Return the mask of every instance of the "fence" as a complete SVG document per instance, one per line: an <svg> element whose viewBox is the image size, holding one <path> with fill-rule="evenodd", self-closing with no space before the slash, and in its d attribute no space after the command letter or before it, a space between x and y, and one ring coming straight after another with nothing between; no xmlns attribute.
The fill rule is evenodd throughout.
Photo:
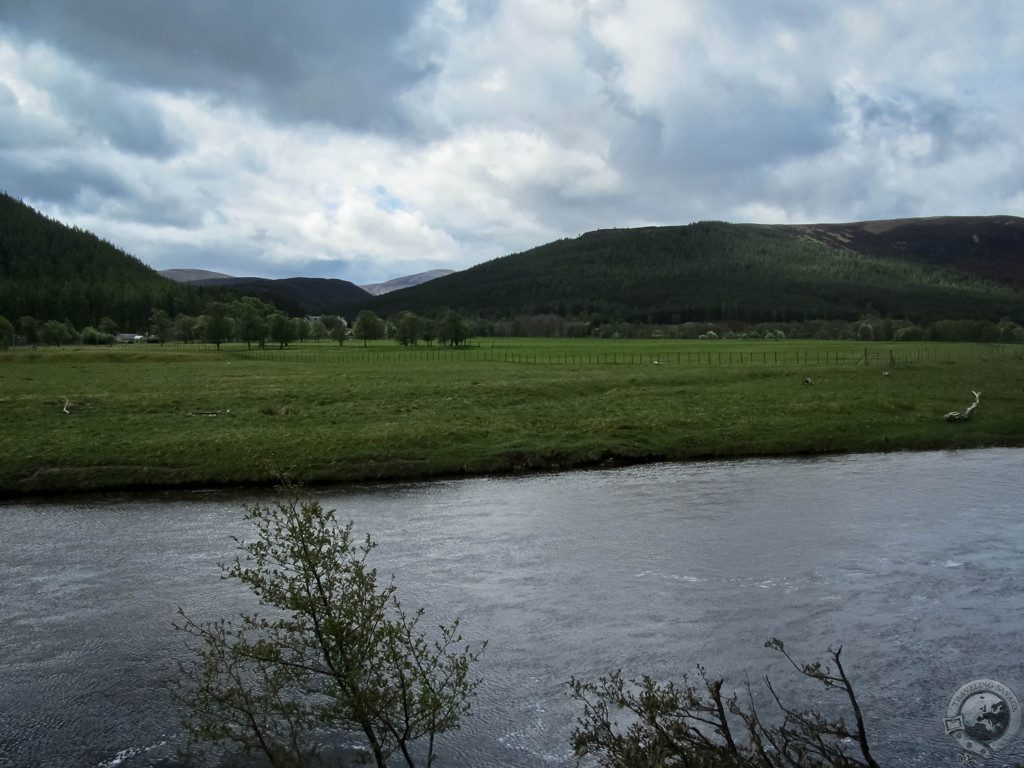
<svg viewBox="0 0 1024 768"><path fill-rule="evenodd" d="M1024 349L995 345L979 345L975 347L899 346L880 350L866 347L862 349L817 347L805 350L795 349L744 351L725 350L662 352L556 352L470 348L379 351L312 352L307 350L235 350L228 354L238 358L261 361L324 364L368 363L391 364L433 362L480 362L522 365L664 365L683 366L852 365L887 366L931 362L983 361L997 359L1024 359Z"/></svg>

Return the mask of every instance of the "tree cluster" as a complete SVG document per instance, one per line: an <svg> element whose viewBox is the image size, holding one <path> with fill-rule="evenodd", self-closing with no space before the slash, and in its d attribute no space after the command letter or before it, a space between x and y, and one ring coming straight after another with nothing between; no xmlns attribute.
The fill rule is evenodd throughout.
<svg viewBox="0 0 1024 768"><path fill-rule="evenodd" d="M444 311L434 318L422 317L410 312L403 312L393 321L385 321L370 310L362 310L357 316L352 328L352 337L364 341L364 347L369 340L389 338L404 346L411 346L423 341L429 345L436 341L443 346L461 346L475 334L476 328L456 312L449 310Z"/></svg>
<svg viewBox="0 0 1024 768"><path fill-rule="evenodd" d="M613 322L596 325L589 322L548 315L523 316L491 322L480 320L468 321L474 327L474 336L580 338L664 338L687 339L709 338L736 339L818 339L896 341L961 341L1010 344L1024 343L1024 327L1006 316L999 321L946 319L920 325L906 319L866 315L854 320L817 320L761 323L680 321L676 318L667 324Z"/></svg>

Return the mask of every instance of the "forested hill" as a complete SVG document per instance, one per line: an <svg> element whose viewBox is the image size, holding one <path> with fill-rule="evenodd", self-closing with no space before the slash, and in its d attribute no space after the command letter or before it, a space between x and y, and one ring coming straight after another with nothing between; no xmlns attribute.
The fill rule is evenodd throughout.
<svg viewBox="0 0 1024 768"><path fill-rule="evenodd" d="M209 278L193 281L193 285L218 286L269 301L293 314L333 314L343 311L349 306L370 296L368 292L351 282L339 279L298 277L278 279L271 279L255 277L224 277L220 278Z"/></svg>
<svg viewBox="0 0 1024 768"><path fill-rule="evenodd" d="M855 319L869 312L921 321L948 318L999 320L1002 316L1024 317L1024 300L1018 291L957 272L895 258L871 256L828 246L790 228L703 222L686 226L602 230L555 242L525 252L503 257L422 285L377 297L364 305L387 315L404 309L426 314L446 308L491 318L550 313L596 321L617 320L660 323L699 320L776 321L818 319Z"/></svg>
<svg viewBox="0 0 1024 768"><path fill-rule="evenodd" d="M111 318L123 328L144 328L152 308L162 308L172 315L179 313L198 314L206 303L226 292L180 284L163 277L134 257L92 234L50 219L9 195L0 193L0 315L14 322L21 316L68 321L77 327L96 324L104 316Z"/></svg>
<svg viewBox="0 0 1024 768"><path fill-rule="evenodd" d="M852 250L866 255L902 259L933 266L958 270L986 279L1024 288L1024 219L1010 216L963 216L959 217L936 217L871 221L840 224L783 225L778 228L794 236L812 239L834 247Z"/></svg>

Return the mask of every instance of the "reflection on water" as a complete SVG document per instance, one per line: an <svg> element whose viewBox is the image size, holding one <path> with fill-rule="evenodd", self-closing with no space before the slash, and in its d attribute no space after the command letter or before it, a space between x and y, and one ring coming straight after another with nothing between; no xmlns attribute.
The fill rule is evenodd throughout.
<svg viewBox="0 0 1024 768"><path fill-rule="evenodd" d="M941 725L950 696L964 681L992 677L1024 695L1019 575L1024 571L1024 522L1020 498L1024 450L995 449L980 451L859 456L810 460L768 460L645 467L514 478L489 478L316 492L378 541L375 564L396 572L402 596L444 616L462 615L469 640L491 638L481 669L485 682L467 727L444 742L445 765L572 766L568 743L577 710L565 692L569 676L589 678L612 669L676 679L699 662L737 686L766 672L797 701L817 706L829 698L796 680L762 642L777 635L800 657L809 659L840 643L868 715L868 729L887 765L953 765L958 752ZM168 629L179 605L198 618L230 614L246 606L243 593L220 579L217 564L232 554L231 534L243 534L238 495L198 493L0 506L0 650L0 766L170 766L181 739L161 681L182 644ZM999 758L1022 760L1024 736Z"/></svg>

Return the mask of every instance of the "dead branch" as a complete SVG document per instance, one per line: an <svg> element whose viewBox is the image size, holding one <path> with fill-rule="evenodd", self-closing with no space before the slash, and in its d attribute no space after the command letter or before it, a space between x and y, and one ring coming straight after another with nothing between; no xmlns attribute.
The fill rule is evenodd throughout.
<svg viewBox="0 0 1024 768"><path fill-rule="evenodd" d="M965 420L969 418L972 412L978 405L980 401L980 392L971 391L975 398L974 402L968 406L964 411L952 411L944 415L944 419L948 421Z"/></svg>
<svg viewBox="0 0 1024 768"><path fill-rule="evenodd" d="M64 399L63 413L70 414L70 408L72 404L66 396Z"/></svg>

